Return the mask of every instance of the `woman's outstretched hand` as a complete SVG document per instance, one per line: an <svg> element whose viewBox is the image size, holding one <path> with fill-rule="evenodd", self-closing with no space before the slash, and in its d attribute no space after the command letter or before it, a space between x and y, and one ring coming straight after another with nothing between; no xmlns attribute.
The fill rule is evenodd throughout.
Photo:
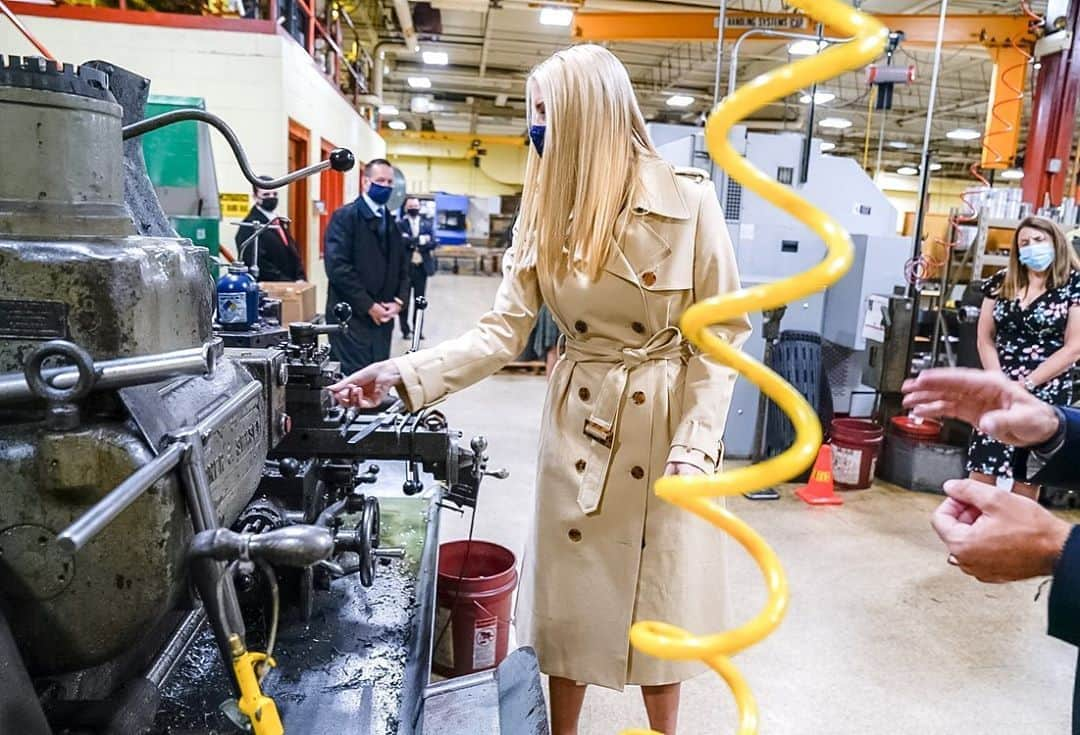
<svg viewBox="0 0 1080 735"><path fill-rule="evenodd" d="M401 381L401 374L392 361L388 360L370 365L357 371L335 384L327 388L340 405L347 407L374 408L380 405L393 387Z"/></svg>

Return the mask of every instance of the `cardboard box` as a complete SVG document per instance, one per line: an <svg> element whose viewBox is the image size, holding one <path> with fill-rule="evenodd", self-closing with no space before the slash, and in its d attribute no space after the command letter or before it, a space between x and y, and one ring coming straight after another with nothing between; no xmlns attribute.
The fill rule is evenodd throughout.
<svg viewBox="0 0 1080 735"><path fill-rule="evenodd" d="M272 298L282 300L282 320L284 327L293 322L311 321L317 313L316 300L316 284L303 281L295 282L260 282L260 287Z"/></svg>

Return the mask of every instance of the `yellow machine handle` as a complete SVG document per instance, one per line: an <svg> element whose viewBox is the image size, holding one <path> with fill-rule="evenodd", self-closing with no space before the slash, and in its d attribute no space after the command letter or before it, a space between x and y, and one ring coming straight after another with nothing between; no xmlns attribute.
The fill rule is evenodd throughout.
<svg viewBox="0 0 1080 735"><path fill-rule="evenodd" d="M274 700L263 694L260 687L257 669L261 664L271 667L276 666L276 662L265 654L247 651L239 637L233 633L229 639L232 651L234 674L240 690L238 710L249 719L253 735L284 735L284 729Z"/></svg>
<svg viewBox="0 0 1080 735"><path fill-rule="evenodd" d="M842 73L865 66L884 52L888 31L881 23L837 0L789 0L789 4L853 40L756 77L718 105L709 116L704 133L710 155L735 181L794 216L818 234L828 247L825 259L805 272L768 284L739 290L700 301L687 310L680 321L683 333L706 353L746 377L782 409L794 424L796 437L792 446L777 456L755 465L706 476L667 476L657 481L655 489L660 497L703 518L735 537L756 561L764 576L769 598L762 612L739 628L710 635L698 635L666 623L651 621L636 623L631 630L631 642L639 651L668 660L702 660L723 677L734 694L739 714L739 735L754 735L759 731L757 706L748 684L729 657L768 636L784 617L789 595L785 574L775 553L755 531L713 499L767 488L794 478L813 463L823 438L816 413L798 391L770 369L710 331L710 326L749 312L773 309L825 289L839 280L851 267L854 252L849 235L837 222L740 156L727 139L734 124L767 104ZM647 731L636 730L623 735L641 735Z"/></svg>

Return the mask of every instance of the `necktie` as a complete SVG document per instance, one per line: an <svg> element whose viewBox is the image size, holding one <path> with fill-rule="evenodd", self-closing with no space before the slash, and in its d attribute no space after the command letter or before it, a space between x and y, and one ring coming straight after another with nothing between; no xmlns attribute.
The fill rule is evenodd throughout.
<svg viewBox="0 0 1080 735"><path fill-rule="evenodd" d="M280 220L274 218L271 228L277 233L281 240L284 245L288 246L288 239L285 231L281 224Z"/></svg>

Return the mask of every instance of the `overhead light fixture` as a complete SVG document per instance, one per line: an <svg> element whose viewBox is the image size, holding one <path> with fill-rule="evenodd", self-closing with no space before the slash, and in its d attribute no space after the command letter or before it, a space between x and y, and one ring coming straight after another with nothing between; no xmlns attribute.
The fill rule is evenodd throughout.
<svg viewBox="0 0 1080 735"><path fill-rule="evenodd" d="M416 89L429 89L432 85L431 80L427 77L409 77L407 81L410 87Z"/></svg>
<svg viewBox="0 0 1080 735"><path fill-rule="evenodd" d="M936 171L941 170L943 166L941 163L938 163L934 162L936 163L931 163L929 167L930 171Z"/></svg>
<svg viewBox="0 0 1080 735"><path fill-rule="evenodd" d="M495 106L502 107L507 105L508 101L508 95L504 93L496 94L494 101Z"/></svg>
<svg viewBox="0 0 1080 735"><path fill-rule="evenodd" d="M571 25L574 15L573 10L568 8L556 7L543 7L540 13L540 23L543 25L567 27Z"/></svg>
<svg viewBox="0 0 1080 735"><path fill-rule="evenodd" d="M379 114L385 116L395 116L399 114L399 110L396 106L392 105L381 105L379 108Z"/></svg>
<svg viewBox="0 0 1080 735"><path fill-rule="evenodd" d="M967 141L979 138L982 135L977 130L965 128L957 128L946 133L946 137L950 139Z"/></svg>
<svg viewBox="0 0 1080 735"><path fill-rule="evenodd" d="M389 121L388 126L389 128L396 131L402 131L407 129L407 126L405 122L399 120Z"/></svg>
<svg viewBox="0 0 1080 735"><path fill-rule="evenodd" d="M818 124L822 127L832 129L845 129L851 127L853 124L851 120L845 118L833 117L829 117L821 120Z"/></svg>
<svg viewBox="0 0 1080 735"><path fill-rule="evenodd" d="M788 53L794 56L809 56L814 55L825 49L828 45L824 42L820 42L808 39L802 39L789 44L788 49Z"/></svg>
<svg viewBox="0 0 1080 735"><path fill-rule="evenodd" d="M888 147L895 149L906 149L910 147L910 144L904 141L900 141L891 141L887 143Z"/></svg>
<svg viewBox="0 0 1080 735"><path fill-rule="evenodd" d="M834 150L836 148L836 144L832 142L826 141L821 143L820 149L822 152L826 152Z"/></svg>
<svg viewBox="0 0 1080 735"><path fill-rule="evenodd" d="M902 166L896 170L896 173L901 175L908 176L914 176L918 174L918 169L912 166Z"/></svg>
<svg viewBox="0 0 1080 735"><path fill-rule="evenodd" d="M430 97L422 96L415 96L411 99L410 106L411 111L416 114L426 114L430 112L432 104L432 100Z"/></svg>
<svg viewBox="0 0 1080 735"><path fill-rule="evenodd" d="M832 93L819 91L814 93L814 97L813 97L815 104L825 104L832 101L836 98L836 95ZM804 94L800 99L801 103L806 104L810 103L812 97L808 94Z"/></svg>
<svg viewBox="0 0 1080 735"><path fill-rule="evenodd" d="M999 178L1006 180L1019 180L1023 178L1024 174L1023 170L1014 168L1004 170L999 174Z"/></svg>
<svg viewBox="0 0 1080 735"><path fill-rule="evenodd" d="M425 64L432 65L446 66L449 61L447 52L435 51L424 51L422 57Z"/></svg>
<svg viewBox="0 0 1080 735"><path fill-rule="evenodd" d="M686 108L693 104L696 99L692 96L680 94L676 94L669 97L666 102L667 106L675 108Z"/></svg>

